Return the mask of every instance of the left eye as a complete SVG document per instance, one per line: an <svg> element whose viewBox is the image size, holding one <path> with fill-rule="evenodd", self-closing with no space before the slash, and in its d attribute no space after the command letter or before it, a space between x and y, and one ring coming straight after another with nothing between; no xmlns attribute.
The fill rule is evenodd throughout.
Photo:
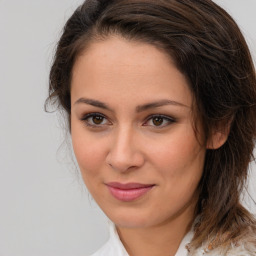
<svg viewBox="0 0 256 256"><path fill-rule="evenodd" d="M174 122L174 119L173 118L161 115L154 115L156 116L152 116L148 119L147 120L145 124L143 125L146 126L163 127L167 126L168 125L169 125Z"/></svg>

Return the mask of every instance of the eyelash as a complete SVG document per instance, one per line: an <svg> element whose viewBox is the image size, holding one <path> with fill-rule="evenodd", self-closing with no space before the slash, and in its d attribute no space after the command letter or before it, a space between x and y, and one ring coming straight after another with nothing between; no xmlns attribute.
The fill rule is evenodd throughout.
<svg viewBox="0 0 256 256"><path fill-rule="evenodd" d="M160 114L153 114L155 115L150 115L150 116L146 118L146 120L143 124L143 126L151 126L155 128L160 129L165 127L176 121L174 118ZM90 114L86 114L83 118L80 119L85 123L86 126L93 128L101 128L106 124L93 124L89 123L89 119L94 117L98 117L102 118L107 119L106 116L100 113L88 113ZM153 119L154 118L159 118L163 120L163 122L168 122L168 124L163 125L165 126L159 125L161 126L148 125L144 123L146 123Z"/></svg>
<svg viewBox="0 0 256 256"><path fill-rule="evenodd" d="M101 128L102 126L102 124L96 125L98 124L90 124L88 120L91 118L96 117L106 118L103 114L99 113L91 113L87 114L80 120L84 122L86 126L93 128Z"/></svg>
<svg viewBox="0 0 256 256"><path fill-rule="evenodd" d="M155 114L153 115L149 115L151 116L147 117L146 122L149 122L151 119L153 122L153 118L159 118L163 120L163 122L167 122L167 124L158 126L150 125L144 125L143 123L143 126L150 126L160 129L165 127L175 122L175 119L171 117L165 115L159 114Z"/></svg>

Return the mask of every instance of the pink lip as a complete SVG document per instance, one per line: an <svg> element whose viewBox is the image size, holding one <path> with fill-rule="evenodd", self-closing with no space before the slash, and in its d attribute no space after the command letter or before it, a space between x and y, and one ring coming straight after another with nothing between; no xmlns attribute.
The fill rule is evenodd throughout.
<svg viewBox="0 0 256 256"><path fill-rule="evenodd" d="M146 184L134 183L130 183L124 184L116 182L113 182L105 184L109 187L110 192L116 199L127 202L135 200L139 198L145 194L154 187L154 184Z"/></svg>

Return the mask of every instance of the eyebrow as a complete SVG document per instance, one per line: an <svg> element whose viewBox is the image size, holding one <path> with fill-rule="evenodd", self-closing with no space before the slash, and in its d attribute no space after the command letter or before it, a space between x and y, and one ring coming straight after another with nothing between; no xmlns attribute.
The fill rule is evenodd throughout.
<svg viewBox="0 0 256 256"><path fill-rule="evenodd" d="M86 98L79 98L74 104L74 105L82 103L90 105L104 109L109 110L113 112L113 110L106 104L97 100L90 99Z"/></svg>
<svg viewBox="0 0 256 256"><path fill-rule="evenodd" d="M149 109L160 107L167 105L171 105L185 107L190 107L186 105L179 102L177 102L172 100L162 99L164 100L157 101L150 103L149 103L142 105L136 107L136 112L141 112L145 111Z"/></svg>
<svg viewBox="0 0 256 256"><path fill-rule="evenodd" d="M164 99L162 100L161 100L149 103L142 105L137 106L136 108L136 112L142 112L151 109L164 106L167 105L171 105L185 107L189 108L190 107L186 105L179 102L174 101L172 100ZM111 111L112 112L114 112L114 110L110 108L107 104L97 100L85 98L79 98L74 104L74 105L83 103L84 104L92 105L93 106Z"/></svg>

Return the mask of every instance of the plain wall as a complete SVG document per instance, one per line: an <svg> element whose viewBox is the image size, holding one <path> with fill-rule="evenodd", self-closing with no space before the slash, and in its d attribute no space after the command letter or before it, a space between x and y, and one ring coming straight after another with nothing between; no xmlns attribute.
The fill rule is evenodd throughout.
<svg viewBox="0 0 256 256"><path fill-rule="evenodd" d="M108 237L106 218L96 205L90 198L70 157L68 147L63 144L65 137L58 115L44 112L44 102L47 95L48 75L55 45L65 22L81 1L73 0L0 0L0 86L1 90L0 99L0 220L0 256L85 256L96 250ZM256 0L215 0L232 14L244 33L255 59L256 43L256 13ZM256 197L256 168L253 164L251 168L253 173L250 179L249 190L255 201ZM246 205L256 214L256 208L252 201L246 196Z"/></svg>

